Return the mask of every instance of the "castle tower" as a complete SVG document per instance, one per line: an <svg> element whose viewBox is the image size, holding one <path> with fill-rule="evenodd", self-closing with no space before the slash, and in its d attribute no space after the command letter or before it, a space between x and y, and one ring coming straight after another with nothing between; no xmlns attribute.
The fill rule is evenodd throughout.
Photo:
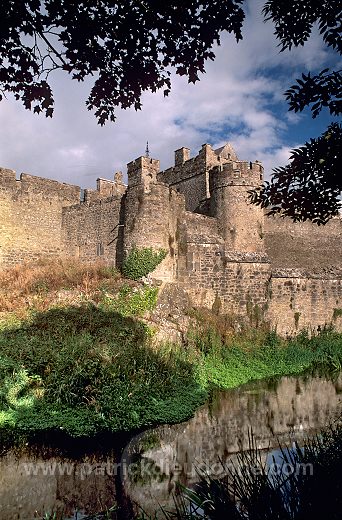
<svg viewBox="0 0 342 520"><path fill-rule="evenodd" d="M127 164L128 182L128 188L132 188L138 186L143 187L145 194L149 192L152 184L157 184L157 174L160 168L160 161L146 156L142 156L131 162Z"/></svg>
<svg viewBox="0 0 342 520"><path fill-rule="evenodd" d="M184 206L184 197L175 191L170 189L168 185L157 181L157 174L159 170L159 160L143 156L128 164L128 188L126 194L124 213L124 257L135 247L139 249L149 247L155 250L165 250L168 254L154 273L157 278L170 281L175 278L176 253L174 249L176 230L176 223L180 213L180 208Z"/></svg>
<svg viewBox="0 0 342 520"><path fill-rule="evenodd" d="M245 161L232 160L224 164L213 168L210 173L211 214L218 219L220 231L225 241L227 251L253 252L264 252L264 214L261 208L250 203L248 195L248 191L259 186L263 183L263 167L259 161L249 163Z"/></svg>

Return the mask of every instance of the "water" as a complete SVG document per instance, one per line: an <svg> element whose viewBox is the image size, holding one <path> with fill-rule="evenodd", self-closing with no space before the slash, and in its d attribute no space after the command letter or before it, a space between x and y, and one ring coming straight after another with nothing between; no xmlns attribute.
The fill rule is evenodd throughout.
<svg viewBox="0 0 342 520"><path fill-rule="evenodd" d="M83 514L95 513L113 504L116 497L122 502L122 491L132 501L143 506L146 511L153 512L158 504L172 509L173 501L172 496L177 480L187 486L193 486L198 480L198 470L205 468L213 475L220 477L225 472L222 463L228 465L233 463L240 449L248 449L249 437L252 428L258 448L268 452L278 446L278 440L283 444L296 440L300 442L305 436L314 434L340 414L342 409L342 374L334 381L317 377L283 377L277 382L258 382L229 391L215 393L207 404L197 411L194 417L185 423L158 427L133 438L128 438L126 447L119 451L116 446L103 453L93 448L80 458L63 458L54 453L10 452L0 458L0 520L31 520L48 511L64 511L64 517L81 520Z"/></svg>

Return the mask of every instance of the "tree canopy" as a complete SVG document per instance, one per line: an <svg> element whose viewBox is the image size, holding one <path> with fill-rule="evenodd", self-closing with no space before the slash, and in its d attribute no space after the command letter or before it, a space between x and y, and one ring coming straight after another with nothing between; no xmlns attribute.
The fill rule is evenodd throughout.
<svg viewBox="0 0 342 520"><path fill-rule="evenodd" d="M342 189L341 168L342 127L337 123L332 123L322 135L317 138L313 138L303 146L298 149L293 150L290 158L291 162L286 167L275 168L270 182L266 181L262 188L251 193L252 201L268 209L268 215L280 213L284 216L289 216L295 221L310 220L318 224L325 224L332 216L337 215L341 206L340 195Z"/></svg>
<svg viewBox="0 0 342 520"><path fill-rule="evenodd" d="M190 0L172 0L165 2L158 0L126 0L119 2L108 0L86 0L78 2L67 0L2 0L0 27L0 94L13 93L17 100L21 100L26 108L53 116L53 94L47 79L53 70L61 69L70 74L73 79L82 81L88 76L95 76L94 84L86 103L89 110L93 110L100 124L115 120L115 108L141 107L141 96L144 91L163 89L166 96L170 90L170 68L174 68L177 74L186 75L190 83L197 81L199 72L203 72L205 61L215 57L212 49L215 43L219 44L222 31L233 33L238 41L242 38L241 28L244 19L243 0Z"/></svg>
<svg viewBox="0 0 342 520"><path fill-rule="evenodd" d="M110 0L85 0L78 2L67 0L3 0L1 8L0 29L0 99L10 93L28 109L52 117L54 108L54 100L49 78L51 72L61 68L75 80L82 81L87 77L94 77L94 82L86 102L87 108L94 111L98 122L102 125L107 121L115 121L115 109L133 107L140 110L142 92L162 89L167 96L171 89L170 70L187 77L189 82L197 82L207 60L216 58L213 49L215 44L220 44L221 33L228 30L238 41L242 39L245 0L171 0L167 2L156 0L124 0L120 3ZM341 127L333 123L322 135L294 151L290 165L275 170L272 180L260 190L251 194L252 201L266 208L272 213L282 213L299 221L308 218L323 224L336 213L340 204L338 197L342 184L337 164L340 155ZM263 9L265 19L273 22L281 51L306 43L316 23L326 45L341 55L341 0L267 0ZM291 110L300 111L310 106L314 118L325 108L334 116L341 114L341 71L324 70L317 74L305 74L285 93Z"/></svg>
<svg viewBox="0 0 342 520"><path fill-rule="evenodd" d="M251 193L252 202L268 209L268 214L279 214L290 217L295 221L310 220L318 224L324 224L334 216L338 215L341 208L342 176L341 159L342 137L342 126L333 122L319 137L311 139L298 149L292 151L288 166L274 169L271 181L265 183L262 188ZM275 33L280 42L281 50L290 49L294 46L304 45L311 33L314 24L317 23L325 44L341 55L342 49L341 29L342 25L342 5L340 1L330 0L296 0L290 3L285 0L269 0L264 7L265 20L272 20L275 25ZM323 108L327 108L332 116L340 116L342 111L342 90L341 71L330 71L324 68L318 75L303 74L292 87L287 90L285 94L290 110L297 112L310 106L313 118L317 117Z"/></svg>

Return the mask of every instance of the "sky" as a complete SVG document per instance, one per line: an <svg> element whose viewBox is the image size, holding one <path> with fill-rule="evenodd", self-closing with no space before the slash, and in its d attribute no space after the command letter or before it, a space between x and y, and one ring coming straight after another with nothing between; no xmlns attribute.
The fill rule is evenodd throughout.
<svg viewBox="0 0 342 520"><path fill-rule="evenodd" d="M288 161L291 149L302 144L311 137L320 135L331 119L326 113L313 121L309 111L299 114L288 111L284 93L303 72L320 70L326 66L334 66L334 54L325 47L317 30L305 46L280 53L273 33L274 28L271 22L264 23L261 12L264 0L247 1L246 18L243 29L244 41L237 43L231 35L222 35L222 45L215 49L216 60L207 63L206 72L196 84L188 84L185 78L173 74L171 94L165 99L162 92L143 94L143 109L137 112L133 109L117 110L117 121L101 127L93 114L84 106L93 82L76 83L59 70L50 76L55 98L55 111L52 119L26 111L20 103L9 98L0 102L0 166L16 170L18 175L23 172L79 185L83 188L94 187L97 177L112 179L114 172L120 170L126 173L126 163L144 154L148 139L151 157L161 160L161 170L173 165L175 150L183 146L190 148L192 157L197 154L203 143L210 143L216 148L228 141L232 143L240 159L263 161L267 178L274 167L285 165Z"/></svg>

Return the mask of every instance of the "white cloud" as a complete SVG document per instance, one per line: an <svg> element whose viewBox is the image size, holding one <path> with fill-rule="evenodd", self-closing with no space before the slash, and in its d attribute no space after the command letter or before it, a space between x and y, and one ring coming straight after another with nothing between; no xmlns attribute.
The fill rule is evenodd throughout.
<svg viewBox="0 0 342 520"><path fill-rule="evenodd" d="M290 158L292 148L299 146L294 144L294 147L289 147L283 146L279 148L272 152L265 152L263 156L263 163L265 170L265 179L269 180L273 168L279 166L285 166L289 161L289 156Z"/></svg>
<svg viewBox="0 0 342 520"><path fill-rule="evenodd" d="M84 159L87 155L88 151L88 147L84 145L83 145L79 147L68 148L64 149L60 149L59 151L62 156L71 159L77 159L75 160Z"/></svg>
<svg viewBox="0 0 342 520"><path fill-rule="evenodd" d="M196 85L189 85L184 78L173 76L173 85L170 97L164 98L161 92L143 95L143 108L139 113L133 110L119 111L117 121L102 128L97 124L93 114L86 110L84 103L91 86L89 82L79 85L64 77L64 73L56 73L53 80L56 100L55 114L52 120L28 112L19 104L11 100L0 102L0 165L84 186L93 186L97 176L110 177L115 170L125 170L126 163L144 153L146 142L148 138L152 156L160 159L163 168L173 163L173 151L181 146L188 146L196 153L205 141L217 146L228 140L232 141L240 157L249 160L259 159L263 161L267 171L279 164L286 164L289 153L289 143L282 141L287 125L297 122L300 117L287 114L283 96L283 92L294 77L294 65L298 70L312 65L319 66L326 56L320 39L316 34L304 48L279 54L276 44L271 23L264 24L260 15L263 0L252 1L248 2L249 12L244 29L244 40L237 45L233 37L223 36L221 47L216 50L216 61L207 63L207 72ZM269 66L276 67L277 74L270 75Z"/></svg>

